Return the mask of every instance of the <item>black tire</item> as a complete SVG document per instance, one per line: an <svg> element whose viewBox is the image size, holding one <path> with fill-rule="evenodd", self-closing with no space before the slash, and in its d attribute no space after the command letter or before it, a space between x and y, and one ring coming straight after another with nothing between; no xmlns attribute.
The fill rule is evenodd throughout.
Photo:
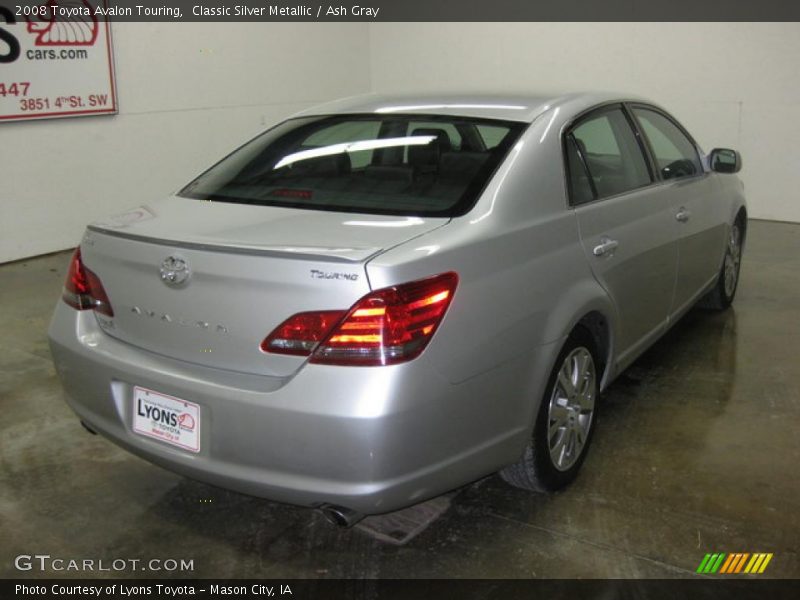
<svg viewBox="0 0 800 600"><path fill-rule="evenodd" d="M557 358L540 405L530 442L520 460L500 471L501 478L513 486L537 492L549 493L565 487L575 479L587 454L596 427L600 380L603 372L594 340L588 330L578 326L568 338ZM559 375L569 359L571 363L587 356L591 359L591 367L594 374L591 381L585 381L585 391L591 394L593 407L589 417L584 442L576 456L567 456L568 460L558 466L551 450L551 445L558 446L557 442L572 434L567 430L577 422L580 427L582 415L571 403L578 400L568 398L564 384L559 381ZM572 414L570 425L565 424L564 429L555 428L556 432L552 438L547 434L551 423L555 426L558 419L551 420L551 400L560 406L562 401L568 403L570 407L562 407L568 413ZM575 380L579 379L579 369L576 361ZM557 411L562 409L554 407Z"/></svg>
<svg viewBox="0 0 800 600"><path fill-rule="evenodd" d="M733 301L738 287L745 230L744 219L739 215L730 228L728 243L718 277L713 289L697 302L700 307L719 311L727 309Z"/></svg>

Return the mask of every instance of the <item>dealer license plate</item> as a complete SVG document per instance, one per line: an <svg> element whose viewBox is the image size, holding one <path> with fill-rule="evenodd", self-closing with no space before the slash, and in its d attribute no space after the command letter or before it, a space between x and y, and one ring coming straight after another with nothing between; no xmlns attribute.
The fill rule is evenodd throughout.
<svg viewBox="0 0 800 600"><path fill-rule="evenodd" d="M138 434L157 439L170 444L197 453L200 449L200 407L196 404L151 390L136 386L133 395L133 431Z"/></svg>

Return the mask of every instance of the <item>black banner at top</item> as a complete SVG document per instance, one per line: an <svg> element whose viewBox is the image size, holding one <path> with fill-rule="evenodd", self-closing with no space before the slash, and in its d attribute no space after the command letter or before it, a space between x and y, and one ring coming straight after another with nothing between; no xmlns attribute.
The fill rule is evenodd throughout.
<svg viewBox="0 0 800 600"><path fill-rule="evenodd" d="M90 16L122 22L174 21L189 22L351 22L501 22L610 21L687 22L710 21L800 21L800 3L796 0L768 0L750 1L728 0L459 0L342 0L338 2L288 0L0 0L0 4L18 21L34 18L54 18L62 20L80 20Z"/></svg>

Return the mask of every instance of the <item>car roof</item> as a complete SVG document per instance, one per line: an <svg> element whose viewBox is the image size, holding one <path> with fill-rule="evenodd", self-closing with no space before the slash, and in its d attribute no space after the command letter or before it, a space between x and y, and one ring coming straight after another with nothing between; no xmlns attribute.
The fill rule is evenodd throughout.
<svg viewBox="0 0 800 600"><path fill-rule="evenodd" d="M556 107L562 107L575 114L593 106L607 102L632 100L646 102L648 100L627 94L600 92L581 92L577 93L532 95L514 94L506 95L477 93L429 95L390 95L372 94L349 97L316 106L298 113L294 117L316 116L338 114L388 114L392 113L403 114L457 116L526 122L530 123L547 110Z"/></svg>

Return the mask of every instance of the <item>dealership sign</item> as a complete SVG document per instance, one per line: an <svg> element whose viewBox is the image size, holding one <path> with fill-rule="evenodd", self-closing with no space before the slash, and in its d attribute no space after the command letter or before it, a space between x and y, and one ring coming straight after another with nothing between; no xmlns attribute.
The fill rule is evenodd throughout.
<svg viewBox="0 0 800 600"><path fill-rule="evenodd" d="M110 114L117 113L117 105L109 24L103 13L107 8L107 0L46 0L13 4L6 0L0 0L0 121Z"/></svg>

